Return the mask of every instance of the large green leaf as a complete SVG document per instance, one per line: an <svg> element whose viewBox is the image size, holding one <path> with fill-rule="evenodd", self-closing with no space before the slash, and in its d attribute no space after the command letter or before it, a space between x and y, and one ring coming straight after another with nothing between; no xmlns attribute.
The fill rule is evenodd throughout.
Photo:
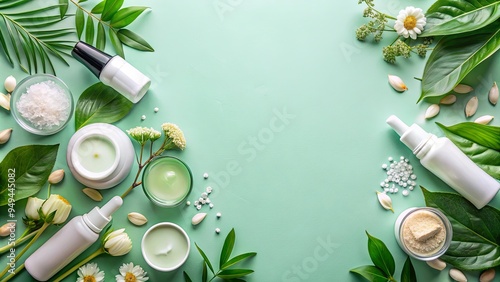
<svg viewBox="0 0 500 282"><path fill-rule="evenodd" d="M473 31L479 29L488 25L500 17L500 0L438 0L427 10L426 14L427 22L424 30L421 36L437 36L457 34Z"/></svg>
<svg viewBox="0 0 500 282"><path fill-rule="evenodd" d="M0 164L0 206L6 205L11 195L16 201L36 194L46 183L55 163L59 144L54 145L29 145L16 148L9 152ZM8 189L15 188L15 191Z"/></svg>
<svg viewBox="0 0 500 282"><path fill-rule="evenodd" d="M366 232L368 239L368 251L371 259L375 266L381 269L387 277L393 277L395 270L395 263L394 259L392 255L385 244L379 239L373 236Z"/></svg>
<svg viewBox="0 0 500 282"><path fill-rule="evenodd" d="M500 29L497 29L493 32L488 32L490 28L487 30L482 30L476 34L469 35L464 37L443 37L437 44L429 57L425 66L422 78L422 92L419 101L425 98L441 96L448 93L454 89L466 75L482 62L495 53L500 47Z"/></svg>
<svg viewBox="0 0 500 282"><path fill-rule="evenodd" d="M448 251L440 257L443 260L457 268L464 270L474 271L488 269L500 265L500 211L492 207L487 206L479 210L463 197L453 193L431 192L421 186L424 196L426 205L432 207L440 209L451 222L453 229L453 237Z"/></svg>
<svg viewBox="0 0 500 282"><path fill-rule="evenodd" d="M102 20L107 21L111 20L111 19L121 7L123 5L124 1L125 0L106 0L104 4L104 5L101 16Z"/></svg>
<svg viewBox="0 0 500 282"><path fill-rule="evenodd" d="M417 282L417 279L415 270L411 261L410 257L408 256L403 267L401 274L401 282Z"/></svg>
<svg viewBox="0 0 500 282"><path fill-rule="evenodd" d="M120 41L124 44L128 46L137 50L144 51L154 52L154 50L152 46L144 39L137 34L127 29L122 29L118 30L117 35Z"/></svg>
<svg viewBox="0 0 500 282"><path fill-rule="evenodd" d="M86 89L79 98L75 111L75 127L78 129L88 124L101 122L108 123L112 123L121 119L129 113L133 106L133 103L120 94L112 88L103 84L104 83L99 82Z"/></svg>
<svg viewBox="0 0 500 282"><path fill-rule="evenodd" d="M127 26L136 20L137 17L145 11L149 7L133 6L131 7L127 7L119 10L112 18L110 22L110 25L115 28L118 29L122 28Z"/></svg>
<svg viewBox="0 0 500 282"><path fill-rule="evenodd" d="M222 267L229 259L233 250L236 238L234 227L228 234L224 242L222 250L221 249L220 262L219 267L222 268Z"/></svg>
<svg viewBox="0 0 500 282"><path fill-rule="evenodd" d="M245 276L250 274L254 272L253 270L249 269L225 269L227 270L223 270L218 273L217 276L218 277L222 279L237 279Z"/></svg>
<svg viewBox="0 0 500 282"><path fill-rule="evenodd" d="M443 131L446 136L477 165L494 178L500 179L500 127L498 127L470 122L466 122L447 127L440 123L436 123Z"/></svg>

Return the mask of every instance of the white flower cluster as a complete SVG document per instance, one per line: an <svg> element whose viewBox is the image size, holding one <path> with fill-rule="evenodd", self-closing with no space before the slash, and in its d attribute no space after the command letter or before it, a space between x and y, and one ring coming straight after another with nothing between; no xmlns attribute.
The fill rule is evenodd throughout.
<svg viewBox="0 0 500 282"><path fill-rule="evenodd" d="M142 127L136 127L126 131L133 139L137 141L141 144L143 144L148 141L148 140L155 141L161 137L161 133L158 131L152 128Z"/></svg>
<svg viewBox="0 0 500 282"><path fill-rule="evenodd" d="M176 147L182 150L186 147L186 141L183 133L180 128L176 125L171 123L165 123L161 125L167 139L171 139L171 142L170 142L166 144L167 148L164 149L169 149L172 144Z"/></svg>

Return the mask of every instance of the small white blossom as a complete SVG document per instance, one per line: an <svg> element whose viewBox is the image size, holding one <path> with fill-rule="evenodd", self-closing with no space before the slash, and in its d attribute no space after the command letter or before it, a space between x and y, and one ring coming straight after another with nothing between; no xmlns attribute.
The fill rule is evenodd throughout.
<svg viewBox="0 0 500 282"><path fill-rule="evenodd" d="M89 263L84 265L79 268L77 273L78 275L76 282L86 282L90 281L95 282L100 282L104 281L105 276L104 272L100 270L96 263Z"/></svg>
<svg viewBox="0 0 500 282"><path fill-rule="evenodd" d="M165 123L161 125L167 139L171 139L169 140L171 141L166 144L165 149L179 148L179 149L183 150L186 146L186 141L184 135L182 131L177 125L170 123Z"/></svg>
<svg viewBox="0 0 500 282"><path fill-rule="evenodd" d="M419 35L423 31L426 24L426 19L422 10L423 9L412 7L414 6L409 6L399 12L394 27L397 33L405 38L409 37L416 40L418 33Z"/></svg>
<svg viewBox="0 0 500 282"><path fill-rule="evenodd" d="M54 217L52 221L53 224L61 224L65 222L69 215L71 211L72 207L70 203L63 197L59 195L55 194L51 194L49 198L44 202L41 208L43 213L46 217L50 214L55 211Z"/></svg>
<svg viewBox="0 0 500 282"><path fill-rule="evenodd" d="M137 265L136 266L131 262L127 264L123 264L119 269L120 274L115 276L117 282L126 282L130 281L143 282L149 280L149 277L147 277L147 272L144 271L141 266Z"/></svg>
<svg viewBox="0 0 500 282"><path fill-rule="evenodd" d="M132 242L127 233L124 232L124 228L117 230L112 232L105 237L104 242L104 247L107 253L113 256L121 256L126 254L131 251L132 246Z"/></svg>
<svg viewBox="0 0 500 282"><path fill-rule="evenodd" d="M153 129L154 128L140 127L136 127L126 131L132 138L141 144L143 144L149 140L154 141L160 138L162 134L158 131Z"/></svg>
<svg viewBox="0 0 500 282"><path fill-rule="evenodd" d="M44 200L36 197L29 197L25 208L25 214L28 219L35 220L39 220L40 218L38 211L44 202Z"/></svg>

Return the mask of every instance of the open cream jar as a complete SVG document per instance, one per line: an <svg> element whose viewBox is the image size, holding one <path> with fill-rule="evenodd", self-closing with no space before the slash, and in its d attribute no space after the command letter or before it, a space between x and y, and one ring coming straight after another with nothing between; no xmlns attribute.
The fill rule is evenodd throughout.
<svg viewBox="0 0 500 282"><path fill-rule="evenodd" d="M402 212L398 217L395 224L395 237L400 247L409 255L414 258L425 261L436 259L446 252L450 245L453 233L451 223L443 213L437 209L426 207L410 208Z"/></svg>
<svg viewBox="0 0 500 282"><path fill-rule="evenodd" d="M81 183L89 187L99 189L106 189L115 186L124 180L128 175L130 171L135 157L133 145L127 135L121 130L115 126L109 124L99 123L84 126L74 134L70 140L67 151L67 163L74 177Z"/></svg>

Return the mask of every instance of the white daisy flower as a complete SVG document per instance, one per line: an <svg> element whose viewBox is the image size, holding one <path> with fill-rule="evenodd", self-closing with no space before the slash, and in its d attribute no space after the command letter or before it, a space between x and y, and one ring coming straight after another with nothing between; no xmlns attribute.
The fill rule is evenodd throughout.
<svg viewBox="0 0 500 282"><path fill-rule="evenodd" d="M143 282L149 280L149 277L147 277L147 272L145 272L139 265L133 266L135 265L131 262L127 264L124 263L119 269L120 274L116 276L116 281L119 282Z"/></svg>
<svg viewBox="0 0 500 282"><path fill-rule="evenodd" d="M100 282L104 281L105 276L104 272L100 270L96 263L89 263L84 265L79 268L77 273L78 275L77 282Z"/></svg>
<svg viewBox="0 0 500 282"><path fill-rule="evenodd" d="M398 34L406 38L411 37L412 39L416 39L418 34L421 34L426 24L426 18L423 13L422 9L413 7L414 6L410 6L400 11L394 26L394 28Z"/></svg>

